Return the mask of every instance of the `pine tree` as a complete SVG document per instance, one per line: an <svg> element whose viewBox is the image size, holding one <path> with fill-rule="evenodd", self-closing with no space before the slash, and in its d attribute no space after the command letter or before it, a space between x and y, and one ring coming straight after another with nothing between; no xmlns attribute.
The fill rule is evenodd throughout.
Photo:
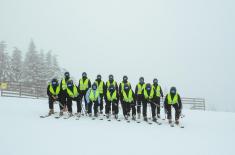
<svg viewBox="0 0 235 155"><path fill-rule="evenodd" d="M22 73L22 53L19 49L15 47L15 48L12 55L11 62L12 73L11 77L12 81L16 82L20 82L21 81Z"/></svg>
<svg viewBox="0 0 235 155"><path fill-rule="evenodd" d="M34 43L32 39L29 46L28 52L27 52L25 57L23 71L24 69L23 78L25 82L37 83L39 79L39 77L38 77L40 73L39 74L39 69L38 65L39 61L39 56Z"/></svg>
<svg viewBox="0 0 235 155"><path fill-rule="evenodd" d="M47 71L46 78L47 80L51 80L53 77L54 73L52 65L52 53L51 55L52 51L48 51L46 55L45 63L46 65Z"/></svg>
<svg viewBox="0 0 235 155"><path fill-rule="evenodd" d="M61 72L60 68L58 64L57 57L56 55L53 55L52 59L52 63L53 77L57 78L57 79L61 76Z"/></svg>
<svg viewBox="0 0 235 155"><path fill-rule="evenodd" d="M10 81L11 72L11 68L10 57L8 54L9 53L4 52L6 51L6 43L3 41L1 41L0 44L0 67L1 65L0 70L0 81Z"/></svg>

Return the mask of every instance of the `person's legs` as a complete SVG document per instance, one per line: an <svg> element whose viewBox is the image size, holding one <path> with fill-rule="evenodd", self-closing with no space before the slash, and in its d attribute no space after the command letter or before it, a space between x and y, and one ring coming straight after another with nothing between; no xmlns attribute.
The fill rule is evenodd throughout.
<svg viewBox="0 0 235 155"><path fill-rule="evenodd" d="M105 112L106 116L108 114L110 114L111 106L111 102L109 101L107 101L105 107Z"/></svg>

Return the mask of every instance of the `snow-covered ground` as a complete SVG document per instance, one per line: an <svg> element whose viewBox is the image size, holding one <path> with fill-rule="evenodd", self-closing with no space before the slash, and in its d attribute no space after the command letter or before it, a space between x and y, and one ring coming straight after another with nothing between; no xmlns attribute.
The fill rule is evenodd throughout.
<svg viewBox="0 0 235 155"><path fill-rule="evenodd" d="M235 136L235 113L212 112L208 112L185 110L184 113L186 116L183 121L186 128L182 129L177 127L173 128L166 124L159 126L157 124L149 125L145 123L138 124L133 122L129 124L124 121L119 122L113 121L109 122L105 120L101 121L97 120L94 121L88 118L81 118L79 121L72 118L68 120L49 118L41 119L39 116L47 113L48 109L47 100L27 99L0 97L0 123L0 155L85 155L128 155L132 154L139 155L191 155L219 155L226 154L230 155L235 154L234 146Z"/></svg>

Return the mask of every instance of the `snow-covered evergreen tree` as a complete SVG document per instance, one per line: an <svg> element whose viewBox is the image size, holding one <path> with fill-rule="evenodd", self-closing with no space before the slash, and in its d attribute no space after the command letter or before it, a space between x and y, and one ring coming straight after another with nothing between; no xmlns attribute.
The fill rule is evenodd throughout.
<svg viewBox="0 0 235 155"><path fill-rule="evenodd" d="M21 81L22 73L22 53L19 49L15 47L15 48L12 55L11 62L11 70L12 68L11 72L12 70L11 77L12 81L16 82L20 82Z"/></svg>
<svg viewBox="0 0 235 155"><path fill-rule="evenodd" d="M41 82L41 86L42 85L46 83L47 83L48 79L47 81L47 67L45 61L45 57L44 52L42 49L39 54L39 61L38 65L39 73L39 78Z"/></svg>
<svg viewBox="0 0 235 155"><path fill-rule="evenodd" d="M53 68L52 65L53 64L52 61L52 51L48 51L46 54L45 62L47 70L47 72L46 76L47 80L51 80L53 78L54 74Z"/></svg>
<svg viewBox="0 0 235 155"><path fill-rule="evenodd" d="M31 82L37 84L38 80L40 80L39 78L39 74L40 74L38 65L39 63L39 56L34 43L33 40L31 40L28 51L26 54L24 62L23 71L24 69L23 76L23 80L27 82Z"/></svg>
<svg viewBox="0 0 235 155"><path fill-rule="evenodd" d="M53 55L52 58L52 69L54 73L53 74L54 77L58 79L59 77L60 79L61 74L61 70L58 64L57 56L55 55Z"/></svg>
<svg viewBox="0 0 235 155"><path fill-rule="evenodd" d="M6 51L5 53L6 49L6 43L3 41L1 41L0 44L0 81L10 81L11 73L11 64L10 57Z"/></svg>

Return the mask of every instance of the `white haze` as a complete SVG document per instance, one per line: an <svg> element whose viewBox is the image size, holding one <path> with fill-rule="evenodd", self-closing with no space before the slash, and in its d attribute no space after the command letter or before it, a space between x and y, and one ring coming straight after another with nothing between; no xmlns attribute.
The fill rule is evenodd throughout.
<svg viewBox="0 0 235 155"><path fill-rule="evenodd" d="M83 71L87 72L89 77L93 79L99 73L103 75L106 81L108 74L113 73L119 82L125 73L133 85L137 82L140 76L144 76L147 81L151 82L154 77L158 78L165 91L168 90L172 85L176 86L182 96L191 97L205 97L207 105L211 108L215 107L219 110L230 111L235 111L235 103L233 99L233 91L235 87L234 51L235 21L234 1L230 0L39 0L0 0L0 40L5 40L10 46L16 46L26 52L30 39L33 38L38 50L42 49L52 49L58 56L61 65L70 71L72 75L78 79Z"/></svg>

